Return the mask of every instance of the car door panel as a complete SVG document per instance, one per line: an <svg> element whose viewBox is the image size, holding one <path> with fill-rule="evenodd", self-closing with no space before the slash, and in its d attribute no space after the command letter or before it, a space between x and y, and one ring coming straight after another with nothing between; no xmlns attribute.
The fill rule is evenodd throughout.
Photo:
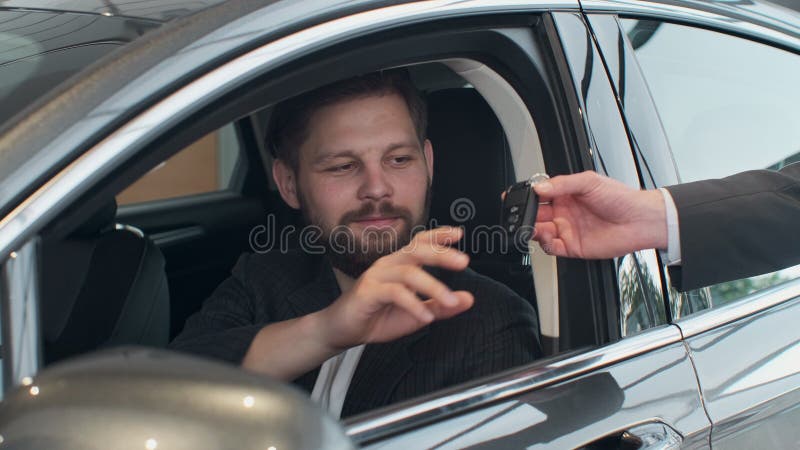
<svg viewBox="0 0 800 450"><path fill-rule="evenodd" d="M355 441L370 449L433 448L573 448L595 444L599 446L618 438L624 431L635 432L641 424L662 424L675 431L682 447L689 448L705 448L708 444L709 423L703 409L691 363L675 326L665 326L650 330L606 347L575 356L568 356L537 364L493 383L489 381L472 389L461 389L462 395L483 391L483 395L497 395L499 399L477 410L471 410L428 424L394 437L370 439L376 430L370 428L369 419L349 423L348 431ZM541 386L514 393L514 380L520 384L526 379L538 379ZM637 348L645 351L609 365L604 361ZM650 350L648 343L669 341L673 343ZM494 384L508 386L490 394L485 391ZM407 407L425 410L425 404Z"/></svg>
<svg viewBox="0 0 800 450"><path fill-rule="evenodd" d="M715 448L796 448L800 443L800 407L800 331L797 326L800 321L800 296L747 317L707 331L701 331L709 316L734 313L747 307L747 303L793 291L800 289L800 282L789 283L735 304L712 310L677 323L691 336L687 340L696 368L708 413L714 424L712 443Z"/></svg>
<svg viewBox="0 0 800 450"><path fill-rule="evenodd" d="M708 416L713 424L710 444L716 448L795 448L800 442L800 435L795 425L800 419L800 410L795 406L800 400L800 391L797 387L800 380L800 335L795 330L800 308L798 300L786 300L797 295L798 286L791 283L753 295L731 306L720 306L676 321L686 339L695 368ZM631 42L634 35L627 33L620 22L626 20L607 13L590 13L587 17L604 57L628 125L647 188L677 183L677 168L652 96L635 49L643 47L652 36L642 32L635 47ZM712 307L708 289L697 291L701 295L679 294L672 290L671 308L673 320L681 315L681 302L691 302L690 312ZM709 16L704 23L694 27L706 33L730 26L730 22ZM714 149L712 145L709 151L719 151L732 161L737 158L729 148ZM660 14L642 16L649 20L669 20L664 10L664 18ZM689 84L694 79L686 78L682 81ZM712 108L704 103L700 108ZM739 64L738 58L730 63ZM678 66L682 61L672 61Z"/></svg>

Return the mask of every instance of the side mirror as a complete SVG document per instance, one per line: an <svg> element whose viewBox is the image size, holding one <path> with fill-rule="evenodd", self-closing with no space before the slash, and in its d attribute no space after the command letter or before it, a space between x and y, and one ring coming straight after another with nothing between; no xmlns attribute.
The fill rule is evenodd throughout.
<svg viewBox="0 0 800 450"><path fill-rule="evenodd" d="M86 355L51 366L29 383L10 392L0 406L0 435L3 448L64 450L69 449L133 449L137 450L192 449L351 449L355 448L338 422L313 404L305 394L287 385L216 362L162 350L128 347L107 350Z"/></svg>

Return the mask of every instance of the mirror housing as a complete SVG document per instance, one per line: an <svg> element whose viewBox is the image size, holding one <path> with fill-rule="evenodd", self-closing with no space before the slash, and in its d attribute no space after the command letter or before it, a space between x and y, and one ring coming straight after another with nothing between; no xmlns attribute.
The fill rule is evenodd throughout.
<svg viewBox="0 0 800 450"><path fill-rule="evenodd" d="M0 432L3 448L67 450L106 449L123 450L191 449L195 450L229 448L244 449L354 449L339 423L315 405L299 389L218 362L158 349L124 347L95 352L59 363L45 369L33 380L9 392L0 407Z"/></svg>

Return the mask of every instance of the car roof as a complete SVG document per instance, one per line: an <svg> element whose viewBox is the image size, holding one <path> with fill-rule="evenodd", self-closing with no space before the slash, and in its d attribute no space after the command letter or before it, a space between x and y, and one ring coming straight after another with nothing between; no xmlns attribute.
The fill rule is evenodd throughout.
<svg viewBox="0 0 800 450"><path fill-rule="evenodd" d="M194 0L190 1L182 0L0 0L0 8L7 8L31 10L40 10L62 12L70 12L141 19L162 22L173 20L224 2L226 0Z"/></svg>

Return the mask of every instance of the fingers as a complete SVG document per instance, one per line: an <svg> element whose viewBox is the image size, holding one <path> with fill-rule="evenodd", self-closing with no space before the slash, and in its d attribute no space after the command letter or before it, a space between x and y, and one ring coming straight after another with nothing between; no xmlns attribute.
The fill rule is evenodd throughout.
<svg viewBox="0 0 800 450"><path fill-rule="evenodd" d="M438 299L431 299L424 301L420 300L415 294L404 285L397 283L383 283L375 293L390 302L395 306L405 311L419 321L426 324L436 320L440 320L449 318L461 313L470 308L474 303L474 298L472 294L466 291L457 291L452 293L458 301L452 304L446 304Z"/></svg>
<svg viewBox="0 0 800 450"><path fill-rule="evenodd" d="M415 235L410 244L411 245L415 243L420 244L425 244L447 246L452 245L463 237L463 229L458 227L443 226L445 227L439 227L429 230L423 231Z"/></svg>
<svg viewBox="0 0 800 450"><path fill-rule="evenodd" d="M534 185L535 192L542 198L549 199L565 195L576 195L587 194L597 187L605 178L592 171L586 171L581 173L568 175L561 175Z"/></svg>
<svg viewBox="0 0 800 450"><path fill-rule="evenodd" d="M407 246L392 254L380 259L376 264L380 265L391 264L410 264L435 266L458 271L465 269L469 263L469 257L464 253L448 246L460 239L463 234L463 229L452 227L443 227L419 233Z"/></svg>
<svg viewBox="0 0 800 450"><path fill-rule="evenodd" d="M542 222L536 224L533 240L537 241L542 249L548 254L556 256L570 256L566 244L564 233L570 234L570 230L563 230L558 226L556 222Z"/></svg>
<svg viewBox="0 0 800 450"><path fill-rule="evenodd" d="M429 323L436 318L435 314L426 303L422 302L414 293L401 283L381 283L375 289L375 295L392 303L401 309L403 309L422 323Z"/></svg>
<svg viewBox="0 0 800 450"><path fill-rule="evenodd" d="M545 243L546 242L540 242L540 246L544 252L549 255L561 257L569 257L570 255L564 242L562 239L554 238L549 240Z"/></svg>
<svg viewBox="0 0 800 450"><path fill-rule="evenodd" d="M535 220L536 222L535 226L538 227L540 222L548 222L553 220L554 216L554 210L552 204L545 204L541 203L538 205L537 216Z"/></svg>
<svg viewBox="0 0 800 450"><path fill-rule="evenodd" d="M387 257L393 264L411 264L433 266L441 267L446 269L459 271L465 269L469 263L469 256L458 250L450 247L439 245L423 245L410 246Z"/></svg>
<svg viewBox="0 0 800 450"><path fill-rule="evenodd" d="M534 234L532 238L537 241L542 242L546 239L551 239L557 236L558 231L555 223L551 222L538 222L535 227Z"/></svg>
<svg viewBox="0 0 800 450"><path fill-rule="evenodd" d="M447 319L463 312L472 307L474 303L474 297L469 291L455 291L454 293L459 300L457 304L450 306L446 306L434 299L423 302L426 306L435 316L437 320Z"/></svg>
<svg viewBox="0 0 800 450"><path fill-rule="evenodd" d="M377 281L388 283L400 283L412 291L420 294L425 297L436 299L442 302L445 306L450 307L458 304L460 299L442 282L437 279L418 266L412 265L405 265L388 267L384 270L375 271L374 276Z"/></svg>

